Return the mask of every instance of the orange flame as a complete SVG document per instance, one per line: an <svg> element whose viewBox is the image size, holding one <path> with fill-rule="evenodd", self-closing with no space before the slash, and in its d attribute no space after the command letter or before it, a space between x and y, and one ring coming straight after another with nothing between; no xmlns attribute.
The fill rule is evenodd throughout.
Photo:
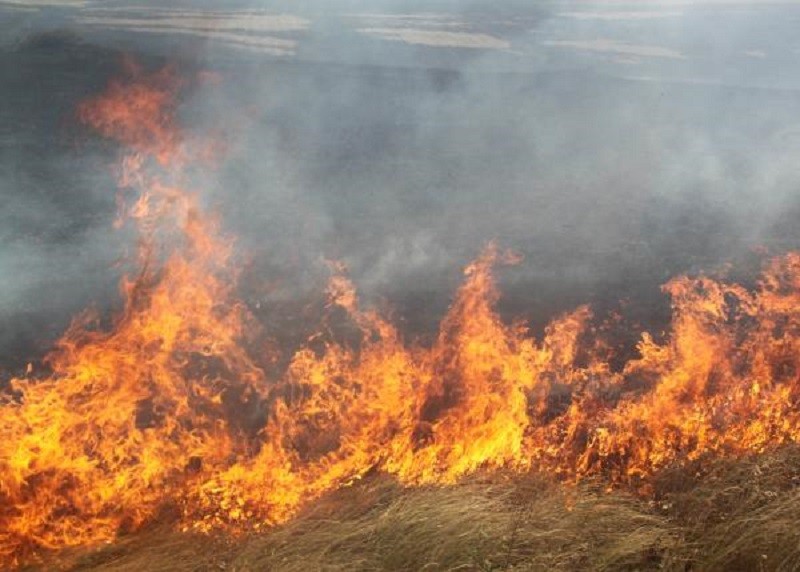
<svg viewBox="0 0 800 572"><path fill-rule="evenodd" d="M657 469L710 454L734 455L800 440L800 253L791 253L768 262L754 290L702 276L677 278L663 287L673 303L672 327L662 344L643 333L636 358L615 372L587 340L591 311L584 306L553 321L538 341L521 326L504 324L494 307L498 297L492 267L519 261L491 244L465 271L465 279L431 347L410 343L380 314L361 307L354 287L337 266L327 288L331 311L339 308L359 331L361 342L353 347L322 336L294 354L284 374L271 379L261 365L269 361L248 349L258 326L237 297L233 241L222 234L215 219L203 213L196 194L185 188L183 169L193 160L190 142L176 125L177 94L182 84L169 69L149 76L131 65L127 77L80 106L79 118L102 134L121 142L127 150L121 160L120 187L136 190L136 198L120 205L121 222L134 222L141 235L137 272L122 281L124 308L109 330L97 329L90 313L77 318L50 354L51 376L13 379L10 392L0 398L0 563L20 564L38 551L101 541L154 518L166 503L179 508L184 529L261 527L288 519L305 502L379 469L409 485L453 483L470 472L493 469L544 470L567 480L597 475L616 485L643 485Z"/></svg>

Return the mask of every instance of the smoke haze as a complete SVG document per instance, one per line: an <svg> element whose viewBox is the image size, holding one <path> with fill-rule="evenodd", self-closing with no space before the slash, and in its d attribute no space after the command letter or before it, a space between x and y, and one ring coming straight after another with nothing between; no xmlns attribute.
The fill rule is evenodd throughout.
<svg viewBox="0 0 800 572"><path fill-rule="evenodd" d="M651 319L664 311L658 286L674 274L714 268L763 248L777 253L800 246L797 153L800 149L800 74L798 70L800 6L788 3L740 2L585 3L457 2L381 2L227 3L223 9L202 1L149 10L116 2L0 2L0 362L17 368L40 355L81 308L114 306L120 266L133 238L112 228L115 213L114 146L82 131L73 117L76 104L118 74L123 53L154 69L172 63L181 74L212 73L186 93L180 112L186 129L217 133L225 157L196 176L196 185L241 247L248 304L266 308L277 301L296 312L320 289L327 259L342 260L368 299L394 307L413 333L426 333L442 316L465 263L490 239L524 254L524 263L503 275L505 302L537 324L582 302L634 299Z"/></svg>

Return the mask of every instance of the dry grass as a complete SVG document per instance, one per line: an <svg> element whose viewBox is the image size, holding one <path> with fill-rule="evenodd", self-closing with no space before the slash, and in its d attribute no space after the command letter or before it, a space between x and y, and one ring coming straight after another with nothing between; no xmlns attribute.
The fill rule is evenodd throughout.
<svg viewBox="0 0 800 572"><path fill-rule="evenodd" d="M590 567L600 570L634 569L646 565L674 538L663 520L644 511L631 499L616 496L611 503L607 497L558 488L535 478L468 482L456 487L422 489L402 491L390 482L379 482L351 489L344 500L349 509L346 514L337 513L336 508L343 498L327 499L313 511L271 534L250 542L232 564L235 570L284 570L288 572L314 570L344 571L413 570L522 570L557 569L572 570Z"/></svg>
<svg viewBox="0 0 800 572"><path fill-rule="evenodd" d="M496 475L473 479L455 487L404 489L386 477L375 477L322 499L288 524L265 533L237 539L186 535L159 529L148 530L87 553L62 555L43 569L60 569L129 572L144 570L198 571L403 571L672 570L677 571L800 570L800 449L793 447L775 453L733 462L715 462L663 472L655 482L655 501L616 492L607 494L590 486L564 487L535 476Z"/></svg>
<svg viewBox="0 0 800 572"><path fill-rule="evenodd" d="M701 473L691 468L663 474L656 485L665 502L667 514L683 528L682 548L688 561L695 563L693 570L738 570L747 571L770 570L800 570L800 448L792 446L773 453L738 461L718 462Z"/></svg>

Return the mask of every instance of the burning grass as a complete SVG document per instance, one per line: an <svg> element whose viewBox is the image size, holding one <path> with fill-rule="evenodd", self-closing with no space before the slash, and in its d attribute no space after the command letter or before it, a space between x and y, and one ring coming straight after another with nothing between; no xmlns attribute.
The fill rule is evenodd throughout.
<svg viewBox="0 0 800 572"><path fill-rule="evenodd" d="M68 547L90 546L169 521L177 529L243 538L230 564L241 569L533 569L715 567L745 562L753 566L791 567L798 563L793 528L794 482L780 477L794 463L770 452L800 440L800 252L768 259L751 288L710 275L678 276L663 287L672 300L672 322L662 337L643 332L635 354L617 369L586 305L552 320L538 340L519 322L506 323L496 311L495 265L520 263L518 257L491 244L471 263L431 345L406 339L392 322L359 302L356 290L339 265L333 265L318 333L285 356L286 369L268 374L270 358L258 351L261 326L238 295L235 244L203 209L199 194L188 188L187 164L201 161L214 147L190 139L176 123L177 93L184 84L169 69L150 76L133 66L128 76L79 107L80 119L125 147L120 166L120 224L133 224L141 237L132 271L122 284L123 307L107 329L87 315L77 319L48 357L48 368L11 381L11 391L0 395L0 565L18 566ZM122 566L127 556L171 563L195 552L216 559L215 543L150 531L148 545L136 551L137 538L112 547L107 566ZM336 316L357 335L354 343L336 336ZM172 507L175 519L163 516L164 506ZM536 471L547 478L522 477ZM726 458L735 464L716 469Z"/></svg>
<svg viewBox="0 0 800 572"><path fill-rule="evenodd" d="M543 570L721 570L796 570L800 563L800 530L796 525L800 507L800 448L794 446L740 460L704 463L702 474L693 466L665 470L656 477L656 496L650 499L601 490L588 484L575 487L562 486L541 475L500 474L475 476L455 486L405 489L389 477L373 475L353 486L331 493L287 523L272 530L237 538L216 534L211 536L175 533L164 523L94 551L67 554L45 566L77 571L131 572L141 570L210 571L405 571L430 570L500 571Z"/></svg>

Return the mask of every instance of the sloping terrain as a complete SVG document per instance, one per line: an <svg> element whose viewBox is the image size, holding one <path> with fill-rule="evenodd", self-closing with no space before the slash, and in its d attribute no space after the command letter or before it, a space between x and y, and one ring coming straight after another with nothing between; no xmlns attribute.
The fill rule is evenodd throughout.
<svg viewBox="0 0 800 572"><path fill-rule="evenodd" d="M353 486L325 497L286 525L244 537L206 536L176 532L167 523L120 538L117 542L100 548L64 553L31 570L113 571L166 570L184 571L439 570L795 570L800 564L800 530L796 524L800 505L800 449L792 447L738 461L716 462L700 474L698 465L663 471L655 481L654 490L647 495L607 492L591 485L569 486L555 484L535 475L496 475L473 478L457 486L403 489L387 478L374 475Z"/></svg>

